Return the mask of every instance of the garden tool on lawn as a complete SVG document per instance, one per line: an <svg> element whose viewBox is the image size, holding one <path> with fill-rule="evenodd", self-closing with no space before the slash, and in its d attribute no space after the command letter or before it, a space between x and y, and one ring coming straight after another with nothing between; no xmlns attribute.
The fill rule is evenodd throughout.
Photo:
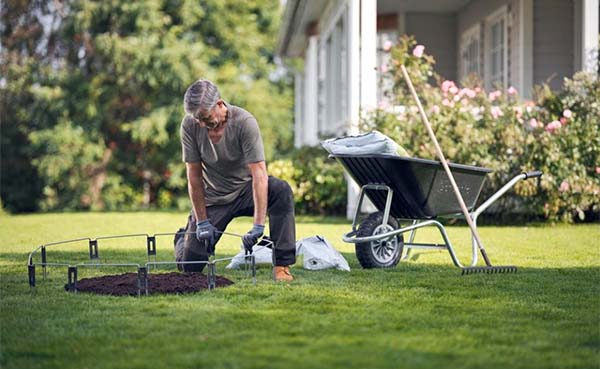
<svg viewBox="0 0 600 369"><path fill-rule="evenodd" d="M485 262L485 266L462 267L462 274L489 273L508 273L517 271L517 266L493 266L487 254L477 231L476 226L469 212L451 171L439 144L432 129L431 125L424 110L405 66L401 64L401 70L418 108L423 122L435 147L437 155L447 175L455 195L465 219L470 227L473 238L477 245Z"/></svg>

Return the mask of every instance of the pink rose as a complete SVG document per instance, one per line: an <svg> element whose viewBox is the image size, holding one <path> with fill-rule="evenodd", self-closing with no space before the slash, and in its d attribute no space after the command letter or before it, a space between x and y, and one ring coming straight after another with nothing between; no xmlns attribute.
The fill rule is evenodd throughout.
<svg viewBox="0 0 600 369"><path fill-rule="evenodd" d="M560 192L564 192L569 191L570 187L569 183L567 181L563 181L560 185L559 190Z"/></svg>
<svg viewBox="0 0 600 369"><path fill-rule="evenodd" d="M531 118L533 119L530 119L529 123L530 127L535 129L536 128L538 127L538 123L536 119L535 118Z"/></svg>
<svg viewBox="0 0 600 369"><path fill-rule="evenodd" d="M491 109L491 115L492 115L494 119L497 119L499 117L504 115L504 114L500 107L494 106Z"/></svg>
<svg viewBox="0 0 600 369"><path fill-rule="evenodd" d="M600 167L596 167L595 170L596 174L600 174Z"/></svg>
<svg viewBox="0 0 600 369"><path fill-rule="evenodd" d="M513 109L513 110L515 113L517 117L517 118L521 118L522 114L522 108L519 106L515 106Z"/></svg>
<svg viewBox="0 0 600 369"><path fill-rule="evenodd" d="M517 93L517 89L512 86L510 86L507 90L508 95L516 95Z"/></svg>
<svg viewBox="0 0 600 369"><path fill-rule="evenodd" d="M452 94L457 94L459 90L458 89L456 86L451 86L448 91Z"/></svg>
<svg viewBox="0 0 600 369"><path fill-rule="evenodd" d="M454 82L449 80L446 80L442 83L441 88L443 92L448 92L448 91L451 87L455 86L455 84Z"/></svg>
<svg viewBox="0 0 600 369"><path fill-rule="evenodd" d="M431 108L432 113L437 114L440 112L440 107L437 105L433 105Z"/></svg>
<svg viewBox="0 0 600 369"><path fill-rule="evenodd" d="M383 44L383 49L384 51L388 51L392 48L393 44L390 40L386 40Z"/></svg>
<svg viewBox="0 0 600 369"><path fill-rule="evenodd" d="M563 126L567 124L567 118L563 117L562 116L559 120L561 124L562 126L563 124Z"/></svg>
<svg viewBox="0 0 600 369"><path fill-rule="evenodd" d="M442 105L452 107L454 106L454 103L447 99L443 99L442 104Z"/></svg>
<svg viewBox="0 0 600 369"><path fill-rule="evenodd" d="M465 95L469 98L474 98L476 96L476 92L473 90L468 88L464 88L461 90L461 94L464 95Z"/></svg>
<svg viewBox="0 0 600 369"><path fill-rule="evenodd" d="M558 121L556 120L546 125L545 130L551 133L561 128L561 123Z"/></svg>
<svg viewBox="0 0 600 369"><path fill-rule="evenodd" d="M419 58L423 56L424 51L425 47L422 45L417 45L414 49L412 53L414 56Z"/></svg>
<svg viewBox="0 0 600 369"><path fill-rule="evenodd" d="M569 119L571 118L573 114L571 110L567 109L566 108L563 112L563 117Z"/></svg>
<svg viewBox="0 0 600 369"><path fill-rule="evenodd" d="M488 96L489 100L492 101L496 100L497 98L501 96L501 91L497 90L496 91L490 92Z"/></svg>

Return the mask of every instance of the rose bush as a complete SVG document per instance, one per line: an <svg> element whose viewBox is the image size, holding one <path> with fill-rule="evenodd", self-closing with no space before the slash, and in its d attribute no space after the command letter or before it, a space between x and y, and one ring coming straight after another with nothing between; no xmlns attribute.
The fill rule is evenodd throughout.
<svg viewBox="0 0 600 369"><path fill-rule="evenodd" d="M362 113L361 129L366 131L376 129L391 137L416 157L435 158L435 154L415 103L402 76L400 65L406 66L447 159L453 162L487 167L493 170L484 189L483 198L489 196L513 176L523 171L540 170L544 173L540 181L531 180L519 182L514 191L502 198L492 210L498 214L509 215L517 213L532 217L542 216L552 220L568 221L597 219L600 212L600 83L598 76L579 72L571 79L565 79L563 90L555 92L545 85L536 87L531 100L522 100L516 88L486 90L476 78L469 78L460 86L437 75L434 70L434 58L426 53L426 49L410 37L401 37L397 45L389 48L390 63L382 67L382 76L394 83L381 84L393 86L383 94L387 98L377 109Z"/></svg>

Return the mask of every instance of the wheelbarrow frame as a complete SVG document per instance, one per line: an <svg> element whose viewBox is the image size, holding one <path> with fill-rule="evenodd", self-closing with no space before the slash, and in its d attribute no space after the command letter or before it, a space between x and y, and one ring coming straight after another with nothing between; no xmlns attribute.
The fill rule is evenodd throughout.
<svg viewBox="0 0 600 369"><path fill-rule="evenodd" d="M409 220L412 224L387 232L376 235L357 237L360 212L367 191L381 191L386 192L385 206L383 212L382 226L388 224L394 199L394 191L389 185L374 182L361 185L357 206L355 210L352 222L352 230L341 237L345 243L364 243L376 241L390 240L394 237L410 232L408 241L403 244L407 250L406 254L402 259L408 258L412 249L447 250L455 266L464 270L465 266L460 261L449 238L444 225L435 219L401 218L396 218L400 224ZM470 215L476 227L478 217L517 183L522 180L539 177L543 174L539 170L525 173L521 173L515 176L480 205L471 209ZM417 230L426 227L437 227L443 240L443 244L429 243L415 243L414 240ZM478 246L475 238L471 235L472 252L471 261L469 267L476 267L478 260ZM329 155L341 163L354 179L354 175L340 159L350 157L347 155ZM442 166L439 162L415 158L402 158L429 164ZM475 169L479 171L483 169L488 172L485 168L473 167L461 165L453 165L465 169ZM456 214L453 218L460 218L462 214ZM476 202L481 187L474 198Z"/></svg>

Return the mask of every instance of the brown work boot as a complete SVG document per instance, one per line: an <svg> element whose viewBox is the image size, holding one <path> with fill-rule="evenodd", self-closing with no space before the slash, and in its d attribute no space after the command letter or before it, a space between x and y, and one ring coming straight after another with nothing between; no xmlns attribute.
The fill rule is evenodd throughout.
<svg viewBox="0 0 600 369"><path fill-rule="evenodd" d="M282 281L289 282L293 281L294 278L291 274L288 266L275 266L275 280L278 281Z"/></svg>

